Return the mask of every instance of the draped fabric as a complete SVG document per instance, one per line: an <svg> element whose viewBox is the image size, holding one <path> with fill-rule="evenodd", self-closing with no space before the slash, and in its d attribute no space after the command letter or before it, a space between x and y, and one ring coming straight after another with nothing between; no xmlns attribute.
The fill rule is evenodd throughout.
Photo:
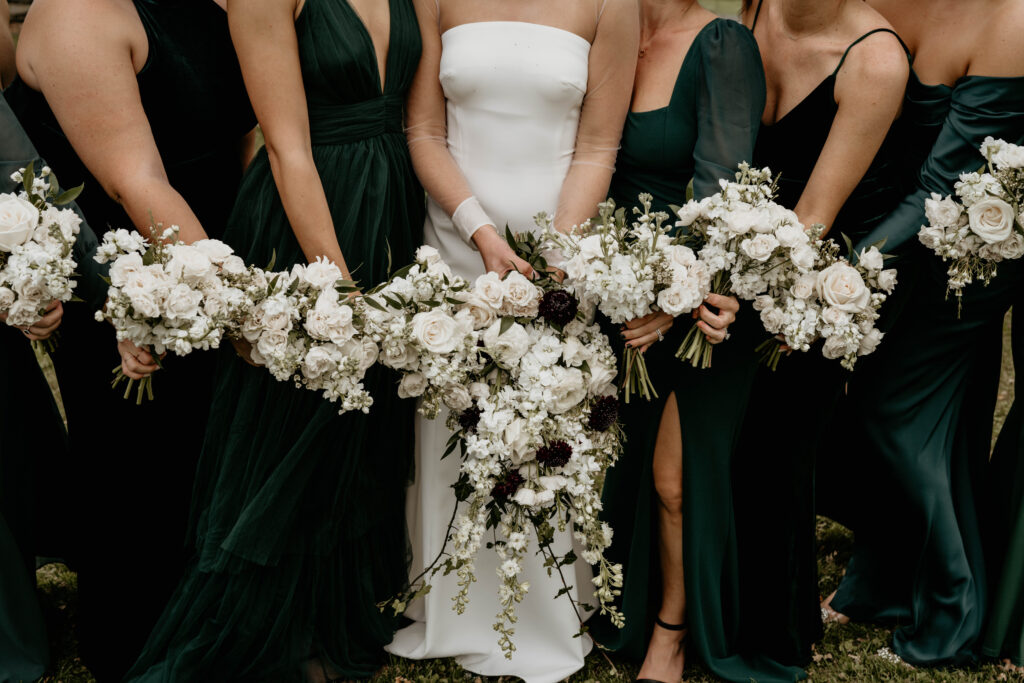
<svg viewBox="0 0 1024 683"><path fill-rule="evenodd" d="M338 414L336 406L315 393L275 380L265 369L248 366L228 348L218 355L212 409L193 494L190 541L196 555L128 679L134 681L302 681L307 660L319 657L333 677L368 677L379 665L397 622L375 604L397 594L407 583L407 547L402 500L411 473L413 402L396 399L394 374L378 365L367 372L365 384L376 400L369 414ZM396 264L411 262L423 220L423 196L413 174L401 126L401 100L411 81L420 51L419 32L409 0L391 0L387 80L382 92L371 38L354 10L345 1L307 0L295 25L311 125L313 158L324 188L340 246L356 277L367 287L386 278L389 258ZM247 262L264 265L275 255L278 270L305 261L275 186L265 149L247 171L224 238Z"/></svg>

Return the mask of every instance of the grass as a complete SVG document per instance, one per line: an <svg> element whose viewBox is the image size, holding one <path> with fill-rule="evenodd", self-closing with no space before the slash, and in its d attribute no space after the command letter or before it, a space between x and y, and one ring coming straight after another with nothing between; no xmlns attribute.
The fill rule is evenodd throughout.
<svg viewBox="0 0 1024 683"><path fill-rule="evenodd" d="M992 681L1024 681L1024 675L1006 670L993 662L971 669L945 670L938 669L916 670L905 665L887 661L877 655L878 650L889 645L889 630L875 626L855 624L844 626L832 624L827 627L823 640L816 648L815 662L808 669L812 681L887 681L959 683L978 683ZM52 669L41 681L45 683L91 683L94 679L78 659L75 620L77 589L77 577L62 564L50 564L37 571L38 584L51 637ZM420 662L392 658L373 679L374 683L511 683L517 679L503 678L490 681L466 672L452 660L436 660ZM838 584L852 547L852 536L843 527L825 518L819 518L817 531L818 543L819 593L827 596ZM633 681L637 673L637 666L595 652L588 658L584 669L569 679L573 683ZM1009 349L1009 316L1004 333L1004 358L998 405L994 422L998 432L1013 399L1013 369ZM694 662L687 669L686 680L698 683L717 681Z"/></svg>

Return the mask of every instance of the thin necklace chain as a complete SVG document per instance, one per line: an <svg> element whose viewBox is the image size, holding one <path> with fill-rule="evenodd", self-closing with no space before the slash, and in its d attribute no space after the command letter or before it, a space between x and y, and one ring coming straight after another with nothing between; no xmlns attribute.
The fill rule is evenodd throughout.
<svg viewBox="0 0 1024 683"><path fill-rule="evenodd" d="M683 20L690 10L692 10L694 6L698 5L697 0L694 0L680 16L679 21ZM648 46L642 45L640 46L638 52L638 57L641 58L645 57L645 55L649 46L650 40L648 40Z"/></svg>

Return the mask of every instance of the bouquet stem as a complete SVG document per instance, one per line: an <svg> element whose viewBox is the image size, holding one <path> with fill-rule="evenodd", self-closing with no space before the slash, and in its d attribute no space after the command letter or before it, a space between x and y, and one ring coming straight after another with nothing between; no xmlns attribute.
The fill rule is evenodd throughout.
<svg viewBox="0 0 1024 683"><path fill-rule="evenodd" d="M634 348L626 347L623 353L623 362L624 376L622 385L624 392L624 401L628 404L633 393L637 394L648 401L658 396L647 370L644 354Z"/></svg>
<svg viewBox="0 0 1024 683"><path fill-rule="evenodd" d="M774 338L769 338L760 344L755 350L759 355L759 361L766 366L772 371L776 371L779 363L784 354L781 342Z"/></svg>
<svg viewBox="0 0 1024 683"><path fill-rule="evenodd" d="M711 367L713 347L698 326L694 323L675 355L683 362L689 362L693 368L707 369Z"/></svg>
<svg viewBox="0 0 1024 683"><path fill-rule="evenodd" d="M116 388L123 383L127 383L123 397L127 401L130 397L134 388L136 393L136 397L135 401L136 405L141 405L145 399L149 401L154 400L154 396L151 376L146 376L140 380L136 380L128 377L124 374L120 365L111 370L115 376L111 384L112 388ZM136 388L136 381L138 385Z"/></svg>

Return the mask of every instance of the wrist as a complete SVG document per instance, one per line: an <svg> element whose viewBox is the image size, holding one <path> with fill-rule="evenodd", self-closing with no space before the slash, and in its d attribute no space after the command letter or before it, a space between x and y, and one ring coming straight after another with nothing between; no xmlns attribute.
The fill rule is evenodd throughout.
<svg viewBox="0 0 1024 683"><path fill-rule="evenodd" d="M483 251L494 248L496 246L505 243L497 231L496 227L488 224L482 226L473 233L471 239L478 251Z"/></svg>

